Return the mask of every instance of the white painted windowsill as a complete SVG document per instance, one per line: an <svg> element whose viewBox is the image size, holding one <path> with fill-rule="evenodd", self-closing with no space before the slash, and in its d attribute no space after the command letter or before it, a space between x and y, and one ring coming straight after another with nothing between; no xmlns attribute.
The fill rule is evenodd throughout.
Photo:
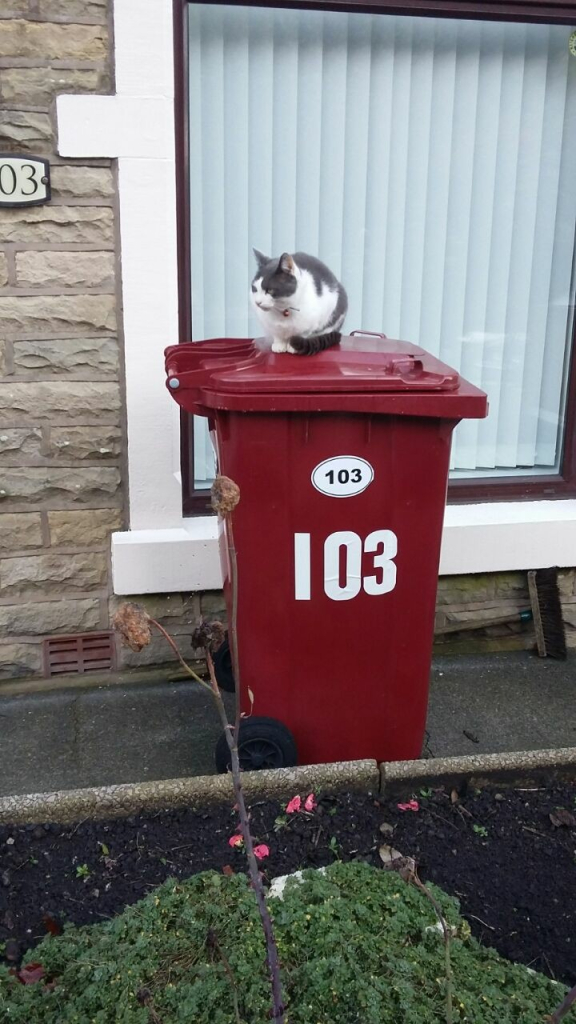
<svg viewBox="0 0 576 1024"><path fill-rule="evenodd" d="M572 566L576 564L576 500L560 500L460 505L449 506L446 511L440 567L440 575L519 570L555 566ZM162 529L141 529L113 534L112 556L114 592L121 595L218 589L221 585L218 545L218 525L215 516L181 519L180 525Z"/></svg>

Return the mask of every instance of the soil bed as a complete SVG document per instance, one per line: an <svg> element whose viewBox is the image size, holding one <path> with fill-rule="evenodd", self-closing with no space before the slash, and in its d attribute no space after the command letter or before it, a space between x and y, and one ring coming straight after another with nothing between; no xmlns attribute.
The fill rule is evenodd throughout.
<svg viewBox="0 0 576 1024"><path fill-rule="evenodd" d="M457 898L475 936L507 957L573 986L576 981L576 786L568 783L537 788L470 791L453 802L456 795L443 790L414 792L419 810L399 810L397 799L381 801L365 794L323 798L314 813L287 815L276 800L252 804L252 827L258 842L268 844L271 855L261 862L267 877L342 860L360 859L379 865L378 847L385 842L417 860L422 880L432 880ZM227 840L237 831L236 814L224 806L200 811L180 810L101 822L86 821L76 825L0 826L0 948L10 962L18 962L24 951L64 920L84 924L106 919L142 897L168 877L186 877L204 869L243 871L244 854L230 847ZM380 830L383 824L393 826L393 832Z"/></svg>

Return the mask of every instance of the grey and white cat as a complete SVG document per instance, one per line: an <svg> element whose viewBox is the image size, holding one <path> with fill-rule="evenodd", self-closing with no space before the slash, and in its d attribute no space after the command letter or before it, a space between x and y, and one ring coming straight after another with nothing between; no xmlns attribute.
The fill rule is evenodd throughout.
<svg viewBox="0 0 576 1024"><path fill-rule="evenodd" d="M300 355L314 354L340 342L340 332L347 310L347 296L343 287L329 268L318 259L305 253L283 254L279 257L271 258L254 249L258 267L251 286L251 298L256 312L275 353L288 353Z"/></svg>

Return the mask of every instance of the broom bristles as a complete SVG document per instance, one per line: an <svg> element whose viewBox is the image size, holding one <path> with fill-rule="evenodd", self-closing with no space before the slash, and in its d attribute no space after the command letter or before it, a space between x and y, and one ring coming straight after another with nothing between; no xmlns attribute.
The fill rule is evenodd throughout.
<svg viewBox="0 0 576 1024"><path fill-rule="evenodd" d="M536 635L537 646L540 657L550 657L563 660L567 657L566 641L558 581L558 571L555 567L546 569L532 570L528 572L528 582Z"/></svg>

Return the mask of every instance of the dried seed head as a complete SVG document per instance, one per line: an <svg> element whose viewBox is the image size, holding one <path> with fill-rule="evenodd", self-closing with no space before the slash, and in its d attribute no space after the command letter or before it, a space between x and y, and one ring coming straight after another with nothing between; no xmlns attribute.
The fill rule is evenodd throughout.
<svg viewBox="0 0 576 1024"><path fill-rule="evenodd" d="M220 475L215 479L211 489L211 503L214 510L217 514L223 518L232 512L240 500L240 491L238 485L228 477Z"/></svg>
<svg viewBox="0 0 576 1024"><path fill-rule="evenodd" d="M192 635L191 641L194 648L199 648L208 649L213 653L221 646L226 636L226 631L222 622L218 620L210 621L206 620L202 620Z"/></svg>
<svg viewBox="0 0 576 1024"><path fill-rule="evenodd" d="M139 652L151 642L150 619L143 607L134 603L127 602L120 606L113 619L113 627L120 635L124 644L134 651Z"/></svg>

